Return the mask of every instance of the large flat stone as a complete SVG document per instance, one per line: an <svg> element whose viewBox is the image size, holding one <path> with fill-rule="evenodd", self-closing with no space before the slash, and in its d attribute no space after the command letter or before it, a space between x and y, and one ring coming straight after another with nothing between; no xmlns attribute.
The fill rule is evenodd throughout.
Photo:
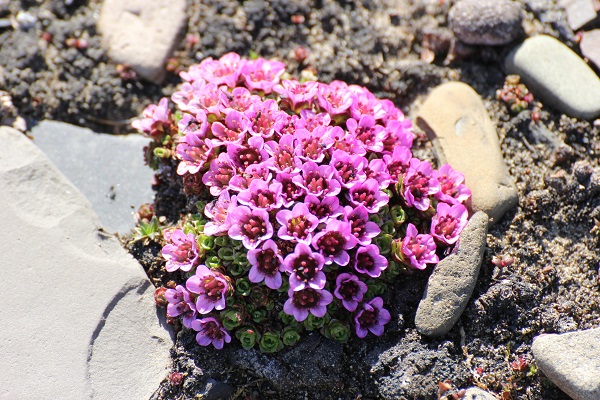
<svg viewBox="0 0 600 400"><path fill-rule="evenodd" d="M578 30L588 23L596 19L597 15L594 5L594 0L561 0L560 5L564 7L567 15L567 20L571 29L574 31Z"/></svg>
<svg viewBox="0 0 600 400"><path fill-rule="evenodd" d="M161 83L165 76L165 63L178 43L178 39L185 28L187 19L186 10L186 0L104 0L98 23L98 30L103 36L103 45L107 50L109 55L115 62L129 65L142 77L157 84Z"/></svg>
<svg viewBox="0 0 600 400"><path fill-rule="evenodd" d="M148 399L165 375L172 343L169 333L160 323L153 300L153 288L140 265L122 248L116 239L99 231L100 223L90 204L25 135L11 128L0 127L0 220L5 232L0 243L0 281L5 289L5 295L0 298L0 376L1 399Z"/></svg>
<svg viewBox="0 0 600 400"><path fill-rule="evenodd" d="M514 49L507 57L505 61L505 67L508 73L520 75L523 81L537 98L538 95L543 102L552 105L562 112L573 117L590 120L600 116L600 79L588 65L574 52L565 45L556 39L545 35L539 35L528 39Z"/></svg>
<svg viewBox="0 0 600 400"><path fill-rule="evenodd" d="M532 349L536 362L541 371L556 385L575 400L600 400L600 328L562 334L542 335L534 338Z"/></svg>
<svg viewBox="0 0 600 400"><path fill-rule="evenodd" d="M429 279L423 298L419 304L415 318L415 324L418 331L427 336L442 336L452 329L466 307L476 284L486 244L488 219L487 215L481 211L472 216L460 235L460 240L451 254L438 263Z"/></svg>
<svg viewBox="0 0 600 400"><path fill-rule="evenodd" d="M88 198L106 230L123 234L129 233L135 225L133 213L141 204L153 202L153 192L151 186L153 171L144 164L143 147L149 143L149 139L136 135L118 135L98 134L88 129L53 121L44 121L34 128L31 133L37 146L45 152L50 159L69 180Z"/></svg>
<svg viewBox="0 0 600 400"><path fill-rule="evenodd" d="M518 204L517 190L504 162L495 128L479 95L468 85L458 82L448 82L434 89L420 109L417 118L417 125L425 131L432 142L439 164L449 163L452 167L465 175L465 182L472 192L472 206L475 211L484 211L490 218L490 222L497 222L505 212Z"/></svg>

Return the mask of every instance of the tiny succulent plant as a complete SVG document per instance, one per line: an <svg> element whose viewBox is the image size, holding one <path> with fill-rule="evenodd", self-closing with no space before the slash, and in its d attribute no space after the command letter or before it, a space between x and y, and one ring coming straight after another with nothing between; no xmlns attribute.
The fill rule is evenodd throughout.
<svg viewBox="0 0 600 400"><path fill-rule="evenodd" d="M428 162L414 158L411 149L413 139L412 124L390 100L376 98L368 89L338 81L327 83L286 79L284 63L258 58L250 61L230 52L217 60L209 58L179 74L185 82L170 98L148 107L132 125L153 140L146 154L148 164L158 169L168 166L179 174L185 195L198 210L163 231L164 268L169 272L179 271L184 280L161 292L161 300L166 300L168 317L181 319L187 329L195 330L198 344L220 349L235 337L245 349L256 347L267 354L298 343L303 332L314 331L344 343L354 334L360 338L382 335L392 316L384 306L386 288L402 270L423 269L435 265L448 247L454 245L469 216L465 204L471 196L463 175L444 164L438 171Z"/></svg>

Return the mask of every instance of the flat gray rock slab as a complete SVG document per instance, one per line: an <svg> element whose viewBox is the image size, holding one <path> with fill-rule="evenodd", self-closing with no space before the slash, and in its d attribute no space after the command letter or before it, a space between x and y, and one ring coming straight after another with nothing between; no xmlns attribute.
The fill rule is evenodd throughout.
<svg viewBox="0 0 600 400"><path fill-rule="evenodd" d="M472 387L467 389L463 398L461 399L466 400L497 400L497 397L494 395L477 387Z"/></svg>
<svg viewBox="0 0 600 400"><path fill-rule="evenodd" d="M154 195L151 186L153 171L144 164L143 149L150 140L139 135L118 135L98 134L88 129L53 121L44 121L30 131L35 143L59 169L88 199L108 232L129 233L135 225L133 214L141 204L153 202Z"/></svg>
<svg viewBox="0 0 600 400"><path fill-rule="evenodd" d="M490 218L490 223L497 222L506 211L517 205L518 199L516 187L502 156L496 130L479 95L469 86L460 82L448 82L437 87L429 95L417 114L417 125L425 131L432 142L440 165L447 163L465 175L465 182L472 192L472 206L474 211L484 211Z"/></svg>
<svg viewBox="0 0 600 400"><path fill-rule="evenodd" d="M521 26L522 16L521 5L512 1L506 0L459 0L450 10L448 16L449 25L458 39L465 43L475 45L503 45L509 43L523 35L523 30Z"/></svg>
<svg viewBox="0 0 600 400"><path fill-rule="evenodd" d="M459 241L450 255L438 263L429 279L423 298L419 304L415 318L415 324L418 331L426 336L435 337L444 335L455 325L465 308L473 292L478 276L487 239L488 216L483 212L479 212L473 215L460 235Z"/></svg>
<svg viewBox="0 0 600 400"><path fill-rule="evenodd" d="M125 251L114 237L104 235L99 231L100 223L89 203L26 136L12 128L0 127L0 215L0 221L6 233L0 242L0 281L8 291L0 299L0 381L3 399L148 399L166 375L166 369L170 361L169 350L172 345L170 334L160 323L153 300L153 288L140 265Z"/></svg>
<svg viewBox="0 0 600 400"><path fill-rule="evenodd" d="M534 338L532 349L536 362L541 371L555 384L562 390L575 400L600 400L600 328L587 330L561 334L542 335Z"/></svg>
<svg viewBox="0 0 600 400"><path fill-rule="evenodd" d="M583 56L587 58L591 62L595 64L597 68L600 68L600 29L596 29L591 31L585 32L582 35L580 46Z"/></svg>
<svg viewBox="0 0 600 400"><path fill-rule="evenodd" d="M555 38L544 35L539 35L528 39L514 49L507 57L505 61L505 67L508 73L520 75L523 81L535 96L539 96L542 101L554 106L560 111L572 117L590 120L600 116L600 79L588 65L574 52Z"/></svg>
<svg viewBox="0 0 600 400"><path fill-rule="evenodd" d="M186 27L187 18L186 11L186 0L104 0L97 26L103 37L103 45L108 52L109 57L118 63L130 65L141 77L157 84L161 84L166 74L165 67L166 61L171 55Z"/></svg>

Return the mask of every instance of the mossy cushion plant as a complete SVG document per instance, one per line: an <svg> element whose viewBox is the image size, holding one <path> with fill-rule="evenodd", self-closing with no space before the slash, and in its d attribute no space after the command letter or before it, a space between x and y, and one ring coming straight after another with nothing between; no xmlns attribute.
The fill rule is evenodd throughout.
<svg viewBox="0 0 600 400"><path fill-rule="evenodd" d="M296 343L305 331L318 330L328 337L345 343L352 333L363 339L370 333L380 337L391 318L381 296L403 269L433 267L447 248L455 244L469 216L465 204L471 195L462 174L445 165L436 171L430 163L413 157L410 149L413 141L412 125L390 100L378 99L366 88L337 81L326 83L283 79L285 64L260 58L249 60L231 52L216 60L209 58L180 75L185 81L173 96L147 108L133 126L154 140L147 155L149 164L158 169L174 164L186 194L197 207L197 213L184 216L176 225L163 229L165 271L184 271L186 279L159 290L167 304L168 317L181 318L183 326L196 331L198 345L212 345L219 349L236 337L246 349L257 345L263 352L274 352Z"/></svg>

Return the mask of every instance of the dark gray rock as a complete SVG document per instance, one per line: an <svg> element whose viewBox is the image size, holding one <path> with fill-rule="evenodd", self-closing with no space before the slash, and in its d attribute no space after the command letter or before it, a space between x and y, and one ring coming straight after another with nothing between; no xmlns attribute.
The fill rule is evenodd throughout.
<svg viewBox="0 0 600 400"><path fill-rule="evenodd" d="M433 399L438 397L438 383L447 379L457 382L464 381L468 378L469 372L462 361L462 354L460 349L456 348L451 341L445 341L438 343L427 343L420 339L418 334L415 330L409 332L396 345L382 352L378 351L373 352L366 358L371 365L371 373L375 378L381 399Z"/></svg>
<svg viewBox="0 0 600 400"><path fill-rule="evenodd" d="M209 400L226 400L230 398L235 391L232 386L222 382L217 381L213 379L208 379L204 390L198 394L202 399Z"/></svg>
<svg viewBox="0 0 600 400"><path fill-rule="evenodd" d="M450 9L448 16L449 24L458 39L465 43L475 45L503 45L509 43L523 35L523 31L521 26L522 14L521 9L519 4L508 0L461 0Z"/></svg>
<svg viewBox="0 0 600 400"><path fill-rule="evenodd" d="M488 218L484 212L479 212L473 215L461 234L459 241L452 253L437 265L430 278L422 300L419 304L415 319L415 324L419 332L427 336L440 336L446 334L454 325L458 321L470 298L476 283L486 243Z"/></svg>
<svg viewBox="0 0 600 400"><path fill-rule="evenodd" d="M154 172L144 164L143 148L150 141L138 135L128 135L120 136L96 133L88 129L53 121L44 121L34 128L31 133L37 146L43 150L59 169L89 200L106 230L110 232L128 233L135 225L133 214L141 204L153 202L153 195L151 184Z"/></svg>
<svg viewBox="0 0 600 400"><path fill-rule="evenodd" d="M541 371L555 384L575 400L600 400L600 328L588 330L561 334L542 335L535 338L532 346L532 350L537 364Z"/></svg>

